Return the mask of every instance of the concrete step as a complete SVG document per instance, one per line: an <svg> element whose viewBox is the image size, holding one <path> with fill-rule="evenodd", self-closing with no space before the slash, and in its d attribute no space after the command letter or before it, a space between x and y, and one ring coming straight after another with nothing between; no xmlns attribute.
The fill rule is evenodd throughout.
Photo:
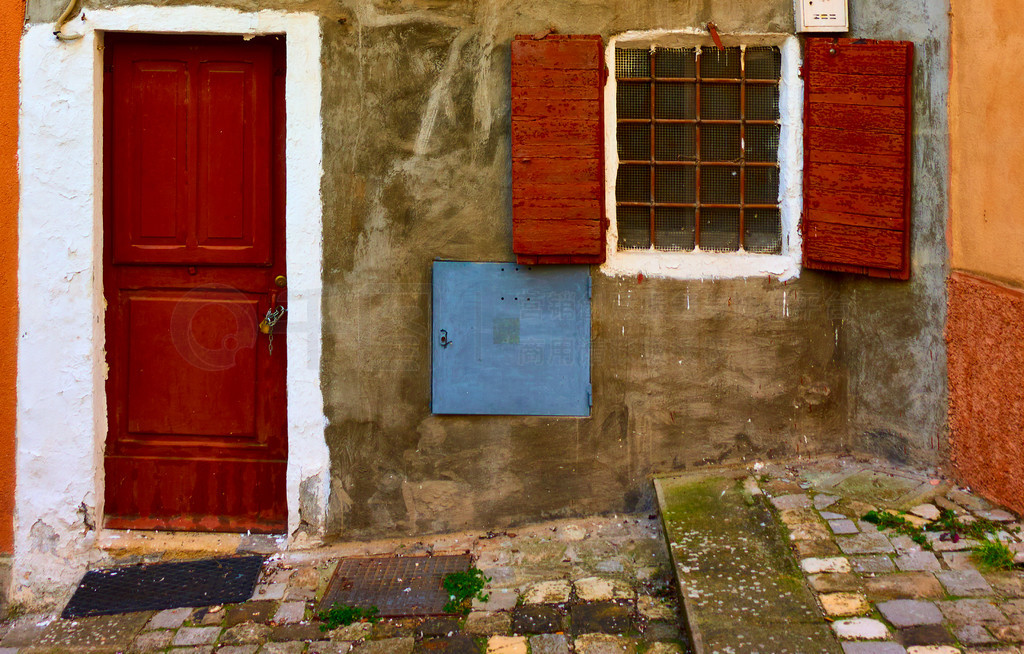
<svg viewBox="0 0 1024 654"><path fill-rule="evenodd" d="M766 499L745 471L720 470L654 479L655 487L681 601L696 654L717 652L791 654L824 654L842 651L809 590L780 525L775 520Z"/></svg>

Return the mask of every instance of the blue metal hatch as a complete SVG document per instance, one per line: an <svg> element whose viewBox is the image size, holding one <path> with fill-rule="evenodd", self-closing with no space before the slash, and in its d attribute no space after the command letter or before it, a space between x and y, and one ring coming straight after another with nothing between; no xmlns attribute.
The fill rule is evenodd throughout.
<svg viewBox="0 0 1024 654"><path fill-rule="evenodd" d="M590 274L587 266L526 266L513 263L433 262L432 373L432 411L437 414L532 415L589 416L591 402L590 371Z"/></svg>

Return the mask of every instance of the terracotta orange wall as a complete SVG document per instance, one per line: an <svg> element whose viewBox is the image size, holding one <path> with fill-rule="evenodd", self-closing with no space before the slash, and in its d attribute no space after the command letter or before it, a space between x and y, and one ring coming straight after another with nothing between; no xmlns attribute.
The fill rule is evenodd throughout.
<svg viewBox="0 0 1024 654"><path fill-rule="evenodd" d="M1021 82L1024 77L1024 25L1020 20L1021 0L951 0L951 81L949 97L949 116L951 151L951 200L950 247L952 268L1024 285L1024 210L1024 185L1018 182L1024 167L1024 86Z"/></svg>
<svg viewBox="0 0 1024 654"><path fill-rule="evenodd" d="M0 322L0 553L11 553L13 546L13 516L14 504L17 326L17 316L10 313L11 306L16 309L17 291L17 273L18 175L17 171L19 56L20 37L23 25L24 7L23 0L2 2L0 12L0 306L4 307L5 318Z"/></svg>
<svg viewBox="0 0 1024 654"><path fill-rule="evenodd" d="M1017 180L1024 167L1024 88L1019 81L1024 78L1024 25L1017 18L1021 0L951 0L951 70L949 109L951 161L949 241L952 273L948 285L947 349L949 378L950 454L955 475L971 488L1020 512L1024 512L1024 344L1024 200L1024 185Z"/></svg>
<svg viewBox="0 0 1024 654"><path fill-rule="evenodd" d="M950 397L951 459L958 478L976 490L1024 515L1024 383L1024 293L968 274L954 273L949 282L949 308L947 328Z"/></svg>

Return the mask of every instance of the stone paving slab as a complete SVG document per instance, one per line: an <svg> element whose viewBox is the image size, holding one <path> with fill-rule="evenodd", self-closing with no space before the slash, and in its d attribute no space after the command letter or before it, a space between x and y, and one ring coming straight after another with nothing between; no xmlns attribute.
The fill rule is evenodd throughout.
<svg viewBox="0 0 1024 654"><path fill-rule="evenodd" d="M842 592L863 592L874 614L869 617L834 621L833 627L843 640L843 651L855 654L902 652L909 654L1020 654L1024 636L1024 568L995 572L979 570L971 551L979 544L976 540L939 531L925 531L925 543L914 542L908 535L882 530L862 519L869 510L889 510L920 528L929 528L944 510L953 511L964 524L983 518L1002 521L1009 526L991 537L1004 541L1012 551L1024 551L1024 535L1016 528L1018 517L938 477L905 469L894 469L880 463L841 458L797 463L790 466L766 466L759 482L769 495L791 496L794 484L812 498L828 495L828 503L814 504L819 522L827 525L844 517L854 522L861 533L850 535L833 533L831 538L850 562L851 571L831 573L804 568L803 573L823 605L830 606ZM806 558L808 547L796 541L793 549ZM825 552L829 544L816 541L814 549Z"/></svg>
<svg viewBox="0 0 1024 654"><path fill-rule="evenodd" d="M109 616L88 617L71 620L57 620L50 624L38 639L30 647L20 650L29 654L37 654L91 652L114 652L127 650L131 645L135 637L152 618L154 612L140 612Z"/></svg>
<svg viewBox="0 0 1024 654"><path fill-rule="evenodd" d="M751 484L744 485L744 475L725 476L713 473L655 479L655 487L696 652L752 651L755 646L774 653L803 652L827 653L840 651L801 577L798 564L763 498L751 493ZM807 511L811 501L805 494L789 493L774 503L782 511Z"/></svg>

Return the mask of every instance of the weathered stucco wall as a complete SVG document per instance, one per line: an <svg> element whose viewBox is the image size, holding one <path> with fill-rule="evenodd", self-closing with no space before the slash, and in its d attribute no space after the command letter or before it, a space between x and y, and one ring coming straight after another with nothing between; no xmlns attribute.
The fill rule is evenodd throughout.
<svg viewBox="0 0 1024 654"><path fill-rule="evenodd" d="M952 0L952 56L949 112L951 148L951 212L949 236L953 274L950 279L948 333L951 441L954 470L965 484L1020 511L1024 511L1024 480L1020 475L1024 452L1024 396L1020 382L1024 369L1024 289L1024 255L1024 215L1017 209L1024 200L1024 188L1013 180L1012 172L1024 165L1024 139L1018 127L1024 115L1024 92L1018 83L1024 72L1024 61L1009 55L1024 45L1024 30L1018 21L1006 19L1019 9L1018 2L994 0L972 1Z"/></svg>
<svg viewBox="0 0 1024 654"><path fill-rule="evenodd" d="M946 244L948 163L947 101L949 53L948 26L948 0L850 0L852 37L910 40L915 43L912 179L912 227L910 280L906 282L879 281L847 275L841 277L846 361L849 367L849 428L857 448L899 461L939 463L948 440L945 408L947 400L946 361L943 334L946 313L945 280L948 269Z"/></svg>
<svg viewBox="0 0 1024 654"><path fill-rule="evenodd" d="M17 278L9 272L17 269L18 172L17 167L18 117L18 62L24 7L22 0L13 0L3 4L0 10L0 267L5 273L0 278L0 297L5 298L6 319L0 323L0 554L11 553L13 545L13 525L15 478L14 462L15 456L17 327ZM0 580L0 598L3 598L3 582Z"/></svg>
<svg viewBox="0 0 1024 654"><path fill-rule="evenodd" d="M594 409L590 419L431 416L429 406L429 272L432 259L511 260L509 178L509 42L515 33L534 33L550 27L562 32L614 34L628 30L693 28L713 19L723 31L792 31L790 2L627 2L564 3L488 1L359 4L344 24L325 20L325 215L334 219L325 236L325 393L333 467L331 527L340 536L473 526L497 526L531 518L636 508L648 502L646 477L650 472L749 458L838 449L845 444L845 371L837 338L839 294L831 277L808 274L786 285L761 279L709 282L607 277L594 270L593 359Z"/></svg>
<svg viewBox="0 0 1024 654"><path fill-rule="evenodd" d="M1019 512L1024 512L1024 477L1021 473L1024 454L1024 357L1024 294L1020 289L1002 286L971 275L955 272L949 279L949 319L948 323L951 442L951 459L957 476L967 485Z"/></svg>

